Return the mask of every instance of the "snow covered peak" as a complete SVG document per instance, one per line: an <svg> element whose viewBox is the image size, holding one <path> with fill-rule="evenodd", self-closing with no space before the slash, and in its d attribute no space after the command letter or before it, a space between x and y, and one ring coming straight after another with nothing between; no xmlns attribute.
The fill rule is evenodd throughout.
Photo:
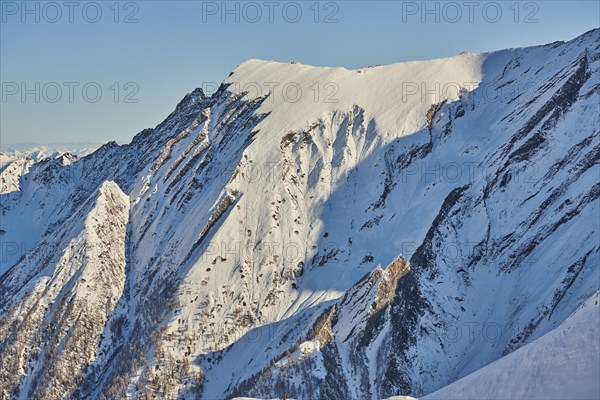
<svg viewBox="0 0 600 400"><path fill-rule="evenodd" d="M356 106L365 109L367 118L372 118L386 138L409 135L426 126L426 114L431 105L447 100L457 100L461 90L473 90L482 79L482 65L485 58L482 54L464 53L453 57L425 61L405 62L384 66L367 67L355 70L342 68L316 67L293 62L285 63L252 59L243 63L235 69L225 82L230 85L227 90L237 94L244 94L247 100L268 95L259 111L272 114L261 125L266 131L284 133L305 128L319 118L339 110L344 112Z"/></svg>

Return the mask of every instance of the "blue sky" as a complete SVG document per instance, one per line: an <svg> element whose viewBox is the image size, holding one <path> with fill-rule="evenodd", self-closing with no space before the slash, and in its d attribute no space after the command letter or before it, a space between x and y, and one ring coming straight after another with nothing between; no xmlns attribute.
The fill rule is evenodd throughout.
<svg viewBox="0 0 600 400"><path fill-rule="evenodd" d="M0 70L2 86L0 125L0 144L31 142L35 143L128 141L143 128L152 127L164 119L182 97L196 87L210 88L222 81L238 64L249 58L299 62L324 66L342 66L348 68L449 56L465 51L479 52L568 40L600 25L600 1L458 1L454 2L416 1L258 1L254 2L158 1L110 1L84 2L45 1L15 2L2 0L0 35Z"/></svg>

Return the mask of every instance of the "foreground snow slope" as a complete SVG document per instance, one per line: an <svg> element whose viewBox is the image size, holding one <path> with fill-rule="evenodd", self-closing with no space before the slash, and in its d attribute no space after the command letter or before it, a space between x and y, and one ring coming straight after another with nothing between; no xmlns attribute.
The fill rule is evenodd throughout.
<svg viewBox="0 0 600 400"><path fill-rule="evenodd" d="M424 398L425 399L461 400L486 398L493 399L598 399L600 395L600 338L600 296L597 292L593 297L558 327L536 341L525 346L468 376Z"/></svg>
<svg viewBox="0 0 600 400"><path fill-rule="evenodd" d="M600 41L598 29L566 43L349 71L254 60L241 64L211 98L198 89L186 96L160 126L140 132L129 145L107 144L80 160L64 155L32 163L8 193L0 194L0 367L0 398L193 398L272 397L374 399L400 395L424 396L476 371L555 329L599 289L598 165L600 146L597 109L599 98Z"/></svg>

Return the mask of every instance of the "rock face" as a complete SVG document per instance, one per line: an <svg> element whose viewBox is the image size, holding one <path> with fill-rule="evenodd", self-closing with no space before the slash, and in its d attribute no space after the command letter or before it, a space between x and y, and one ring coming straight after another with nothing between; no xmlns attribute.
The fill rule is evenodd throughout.
<svg viewBox="0 0 600 400"><path fill-rule="evenodd" d="M81 159L52 158L30 163L18 173L0 171L9 188L1 194L0 246L0 398L41 399L78 398L201 398L266 397L376 399L400 395L422 396L431 393L511 353L556 328L599 290L599 171L600 31L594 30L566 43L350 71L252 60L240 65L210 98L198 89L186 96L160 126L142 131L127 145L107 144ZM296 84L303 95L292 99L280 89Z"/></svg>

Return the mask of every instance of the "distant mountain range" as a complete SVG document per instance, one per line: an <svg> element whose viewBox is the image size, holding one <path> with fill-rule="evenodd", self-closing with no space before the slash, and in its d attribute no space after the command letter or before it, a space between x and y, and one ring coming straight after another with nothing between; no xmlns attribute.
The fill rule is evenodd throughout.
<svg viewBox="0 0 600 400"><path fill-rule="evenodd" d="M4 144L0 145L0 153L1 153L12 158L28 156L34 159L40 159L55 153L71 153L80 156L84 156L90 154L99 148L104 143L86 142L78 142L76 143L61 143L39 144L31 143L9 144Z"/></svg>

